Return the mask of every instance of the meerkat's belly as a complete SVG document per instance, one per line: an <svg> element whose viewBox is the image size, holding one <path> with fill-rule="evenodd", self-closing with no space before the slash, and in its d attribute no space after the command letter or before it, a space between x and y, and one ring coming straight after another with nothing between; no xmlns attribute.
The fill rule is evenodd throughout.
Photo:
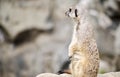
<svg viewBox="0 0 120 77"><path fill-rule="evenodd" d="M92 57L89 56L89 58L85 56L85 55L81 53L82 54L73 54L73 57L72 58L70 67L72 71L73 76L75 77L82 76L80 77L84 76L87 77L91 76L91 74L95 76L92 77L95 77L97 73L99 65L99 62L96 58ZM89 76L85 76L88 75L89 75Z"/></svg>

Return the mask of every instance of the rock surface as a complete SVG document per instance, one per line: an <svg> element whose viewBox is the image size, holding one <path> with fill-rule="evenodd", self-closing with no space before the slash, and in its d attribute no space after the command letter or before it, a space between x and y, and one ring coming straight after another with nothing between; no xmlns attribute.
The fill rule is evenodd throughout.
<svg viewBox="0 0 120 77"><path fill-rule="evenodd" d="M109 72L111 73L99 74L98 77L119 77L120 76L120 72Z"/></svg>
<svg viewBox="0 0 120 77"><path fill-rule="evenodd" d="M60 75L49 73L45 73L41 74L35 77L73 77L71 75L67 74L60 74Z"/></svg>
<svg viewBox="0 0 120 77"><path fill-rule="evenodd" d="M35 77L73 77L71 75L67 74L62 74L58 75L50 73L45 73L41 74ZM98 73L98 77L120 77L120 72L109 72L111 73L99 74Z"/></svg>

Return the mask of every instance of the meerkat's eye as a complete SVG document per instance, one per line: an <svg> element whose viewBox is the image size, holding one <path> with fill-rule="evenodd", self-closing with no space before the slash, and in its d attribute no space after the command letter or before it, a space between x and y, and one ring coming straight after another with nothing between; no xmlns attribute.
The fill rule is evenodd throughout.
<svg viewBox="0 0 120 77"><path fill-rule="evenodd" d="M75 9L75 16L78 17L77 13L77 9Z"/></svg>
<svg viewBox="0 0 120 77"><path fill-rule="evenodd" d="M73 9L69 8L69 12L73 11L71 10Z"/></svg>

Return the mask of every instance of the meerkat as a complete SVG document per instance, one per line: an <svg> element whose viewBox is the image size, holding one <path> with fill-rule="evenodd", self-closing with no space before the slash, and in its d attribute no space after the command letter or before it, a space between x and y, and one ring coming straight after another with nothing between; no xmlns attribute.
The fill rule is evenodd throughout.
<svg viewBox="0 0 120 77"><path fill-rule="evenodd" d="M76 7L70 8L69 9L66 13L67 16L73 19L74 23L75 23L73 33L72 40L69 46L69 56L71 60L70 67L71 72L73 77L97 77L98 70L99 66L99 53L97 48L96 41L94 37L94 32L92 22L90 20L89 15L86 9L85 11L85 8L82 8L78 6L74 6Z"/></svg>

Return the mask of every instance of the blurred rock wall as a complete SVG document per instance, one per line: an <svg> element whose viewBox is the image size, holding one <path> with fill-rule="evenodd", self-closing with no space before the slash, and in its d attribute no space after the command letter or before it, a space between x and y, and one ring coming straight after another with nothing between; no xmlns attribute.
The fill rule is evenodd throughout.
<svg viewBox="0 0 120 77"><path fill-rule="evenodd" d="M72 25L69 19L65 18L65 10L72 5L74 5L77 1L70 0L66 1L62 0L0 0L0 77L34 77L38 74L44 72L51 72L55 73L59 70L62 65L63 62L67 60L67 50L70 40L72 32Z"/></svg>
<svg viewBox="0 0 120 77"><path fill-rule="evenodd" d="M57 73L57 71L59 71L62 66L64 62L68 60L67 51L68 53L68 46L70 42L72 35L72 30L73 24L71 20L64 15L65 11L71 6L73 6L77 4L78 3L82 6L86 7L89 11L89 13L91 16L95 25L95 33L98 46L99 50L101 54L101 60L100 67L102 71L100 72L106 72L120 70L120 55L119 57L120 51L120 1L118 0L0 0L0 77L34 77L38 74L40 73L47 72Z"/></svg>

